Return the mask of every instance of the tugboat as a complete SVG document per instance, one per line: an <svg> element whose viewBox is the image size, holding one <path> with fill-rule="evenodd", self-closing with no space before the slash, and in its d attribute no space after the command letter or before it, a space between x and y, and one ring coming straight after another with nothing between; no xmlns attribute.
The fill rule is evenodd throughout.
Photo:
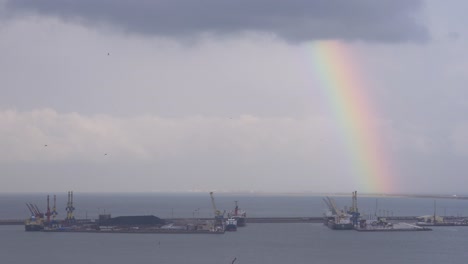
<svg viewBox="0 0 468 264"><path fill-rule="evenodd" d="M236 220L237 222L237 226L242 227L246 225L246 212L243 210L239 209L238 205L238 201L235 201L235 209L229 213L228 214L228 218L232 218Z"/></svg>
<svg viewBox="0 0 468 264"><path fill-rule="evenodd" d="M228 218L226 222L225 229L225 231L237 231L237 221L233 218Z"/></svg>

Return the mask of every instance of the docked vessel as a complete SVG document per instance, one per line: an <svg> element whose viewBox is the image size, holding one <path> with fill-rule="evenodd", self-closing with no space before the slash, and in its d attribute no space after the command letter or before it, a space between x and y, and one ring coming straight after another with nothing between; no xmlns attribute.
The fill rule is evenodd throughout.
<svg viewBox="0 0 468 264"><path fill-rule="evenodd" d="M352 230L359 222L360 215L357 208L357 192L353 192L352 207L348 210L339 210L334 199L326 196L326 199L323 199L328 208L324 215L324 224L331 229L336 230Z"/></svg>
<svg viewBox="0 0 468 264"><path fill-rule="evenodd" d="M25 221L25 231L42 231L44 228L44 215L35 204L27 203L26 204L31 214L31 216L27 219Z"/></svg>
<svg viewBox="0 0 468 264"><path fill-rule="evenodd" d="M44 229L44 225L42 219L40 218L36 218L35 216L31 216L31 218L27 219L25 222L25 231L41 231Z"/></svg>
<svg viewBox="0 0 468 264"><path fill-rule="evenodd" d="M237 231L237 221L233 218L228 218L226 222L225 229L225 231Z"/></svg>
<svg viewBox="0 0 468 264"><path fill-rule="evenodd" d="M328 221L327 226L332 229L337 230L350 230L354 229L354 226L352 221L351 220L351 216L349 215L343 215L339 216L335 216L334 219Z"/></svg>
<svg viewBox="0 0 468 264"><path fill-rule="evenodd" d="M238 227L242 227L246 225L246 212L243 210L239 209L237 200L236 202L235 200L235 209L228 213L228 218L231 218L236 220L237 224Z"/></svg>

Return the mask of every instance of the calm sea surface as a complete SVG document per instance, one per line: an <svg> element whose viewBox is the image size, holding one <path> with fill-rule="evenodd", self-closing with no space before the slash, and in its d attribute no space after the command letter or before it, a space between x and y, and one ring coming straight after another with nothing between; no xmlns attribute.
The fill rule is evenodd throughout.
<svg viewBox="0 0 468 264"><path fill-rule="evenodd" d="M251 224L234 232L220 235L182 234L117 234L25 232L23 226L0 226L0 249L1 263L13 264L18 263L108 263L112 264L129 263L181 263L228 264L236 257L236 263L357 263L361 264L412 263L467 263L468 227L439 227L430 232L359 233L354 231L333 231L320 224ZM77 218L94 218L105 210L114 216L152 214L163 218L176 217L212 217L212 212L209 194L110 194L102 195L75 193L75 204ZM251 217L274 216L320 216L324 209L322 197L308 196L280 196L215 194L218 208L229 210L233 207L233 201L238 199L240 207L246 210ZM377 206L377 213L391 215L424 215L433 213L434 199L398 198L363 198L358 199L360 210L374 214ZM45 209L45 194L0 194L0 219L26 218L29 214L24 202L36 203L41 209ZM468 201L440 199L436 201L438 215L468 215ZM57 196L57 208L62 219L65 214L66 193ZM351 204L349 197L335 197L340 207Z"/></svg>

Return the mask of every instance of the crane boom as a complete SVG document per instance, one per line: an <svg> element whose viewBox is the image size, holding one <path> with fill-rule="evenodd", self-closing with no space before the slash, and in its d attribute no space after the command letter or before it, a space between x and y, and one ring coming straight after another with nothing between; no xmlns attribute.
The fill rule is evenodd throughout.
<svg viewBox="0 0 468 264"><path fill-rule="evenodd" d="M338 208L334 199L327 196L328 197L326 197L330 204L331 205L333 214L337 215L341 215L341 211Z"/></svg>
<svg viewBox="0 0 468 264"><path fill-rule="evenodd" d="M34 204L34 206L36 209L39 215L42 215L42 213L38 207L37 204Z"/></svg>
<svg viewBox="0 0 468 264"><path fill-rule="evenodd" d="M224 230L224 212L222 212L216 208L213 192L210 192L211 201L215 216L214 219L214 223L215 227L222 228L220 229Z"/></svg>
<svg viewBox="0 0 468 264"><path fill-rule="evenodd" d="M332 212L333 210L333 208L329 202L324 198L322 199L327 206L330 211Z"/></svg>
<svg viewBox="0 0 468 264"><path fill-rule="evenodd" d="M35 216L37 217L39 214L38 210L36 209L32 203L29 203L29 204L31 208L34 213Z"/></svg>
<svg viewBox="0 0 468 264"><path fill-rule="evenodd" d="M29 204L27 202L26 205L29 210L31 214L31 216L35 216L36 215L34 211L33 213L33 211Z"/></svg>
<svg viewBox="0 0 468 264"><path fill-rule="evenodd" d="M216 207L215 201L214 198L213 192L210 192L210 194L212 205L214 212L215 216L217 216L221 215L221 213Z"/></svg>

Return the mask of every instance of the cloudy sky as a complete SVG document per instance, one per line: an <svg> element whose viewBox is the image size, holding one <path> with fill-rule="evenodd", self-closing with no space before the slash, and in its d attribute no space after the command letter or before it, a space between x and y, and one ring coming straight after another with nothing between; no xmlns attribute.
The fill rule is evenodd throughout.
<svg viewBox="0 0 468 264"><path fill-rule="evenodd" d="M364 192L467 193L464 180L468 172L468 52L467 1L367 0L342 1L334 0L240 0L236 1L204 0L197 1L183 0L0 0L0 192L60 191L99 192L199 191L316 192ZM348 132L340 127L336 111L324 97L327 87L320 87L314 80L318 61L311 55L319 43L340 43L354 58L346 64L356 69L365 86L360 88L373 106L371 116L389 170L379 175L359 175L359 165L353 163L353 152L343 142Z"/></svg>

